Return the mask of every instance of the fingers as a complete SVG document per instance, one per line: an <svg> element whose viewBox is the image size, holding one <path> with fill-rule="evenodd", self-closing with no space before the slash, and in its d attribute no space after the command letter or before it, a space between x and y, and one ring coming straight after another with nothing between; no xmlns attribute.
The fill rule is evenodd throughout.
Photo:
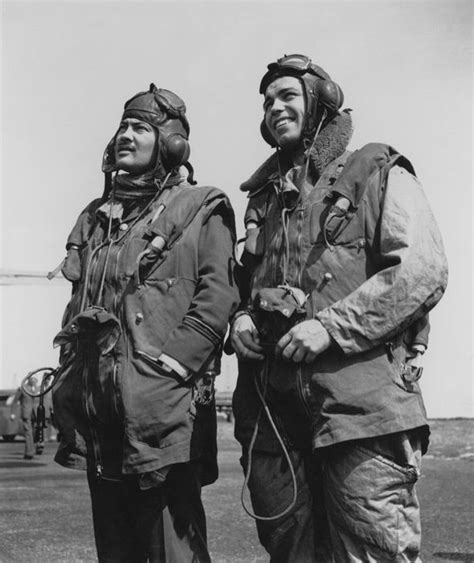
<svg viewBox="0 0 474 563"><path fill-rule="evenodd" d="M235 351L237 355L240 359L249 360L253 360L258 361L264 359L263 350L260 346L256 347L254 343L250 347L251 342L247 340L249 346L242 342L242 341L239 337L233 341L233 346Z"/></svg>
<svg viewBox="0 0 474 563"><path fill-rule="evenodd" d="M245 330L243 331L233 331L231 334L231 340L234 351L240 359L251 360L264 360L263 349L259 343L259 339L257 331Z"/></svg>
<svg viewBox="0 0 474 563"><path fill-rule="evenodd" d="M263 350L259 343L259 337L257 331L251 331L247 330L239 333L240 340L244 347L252 351L260 354Z"/></svg>
<svg viewBox="0 0 474 563"><path fill-rule="evenodd" d="M306 351L303 347L299 346L292 340L282 349L281 353L281 357L286 360L290 361L290 360L296 363L303 361L306 355Z"/></svg>
<svg viewBox="0 0 474 563"><path fill-rule="evenodd" d="M275 354L282 357L283 359L298 362L302 360L305 354L305 351L301 349L293 338L292 332L290 331L283 336L278 342L275 349Z"/></svg>
<svg viewBox="0 0 474 563"><path fill-rule="evenodd" d="M242 348L239 352L235 351L237 355L240 360L253 361L263 361L266 357L262 354L258 354L249 350L245 348Z"/></svg>
<svg viewBox="0 0 474 563"><path fill-rule="evenodd" d="M292 340L281 352L281 357L286 360L295 362L296 363L307 362L305 363L310 363L315 359L316 355L309 352L303 346L299 345Z"/></svg>
<svg viewBox="0 0 474 563"><path fill-rule="evenodd" d="M278 356L283 355L284 350L285 350L290 343L292 339L292 335L291 332L288 332L280 338L280 339L277 343L275 349L275 354ZM290 352L293 353L294 349Z"/></svg>
<svg viewBox="0 0 474 563"><path fill-rule="evenodd" d="M312 363L322 353L331 346L332 341L330 335L321 323L316 319L310 319L297 324L286 333L279 341L276 348L276 354L287 360L298 362Z"/></svg>
<svg viewBox="0 0 474 563"><path fill-rule="evenodd" d="M307 345L290 330L290 331L281 338L277 344L275 352L277 356L281 356L283 359L297 363L305 362L306 363L310 363L314 361L317 356L317 354L310 349Z"/></svg>

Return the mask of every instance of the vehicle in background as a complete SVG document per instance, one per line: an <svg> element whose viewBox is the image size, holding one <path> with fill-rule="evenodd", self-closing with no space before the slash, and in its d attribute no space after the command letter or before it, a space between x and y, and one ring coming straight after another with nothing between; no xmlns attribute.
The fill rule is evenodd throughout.
<svg viewBox="0 0 474 563"><path fill-rule="evenodd" d="M18 434L24 436L23 426L21 418L20 391L18 389L0 390L0 436L2 436L4 441L12 442Z"/></svg>
<svg viewBox="0 0 474 563"><path fill-rule="evenodd" d="M24 430L21 415L21 401L20 403L21 391L19 387L18 389L0 390L0 435L5 442L13 442L17 436L24 436ZM51 393L48 392L44 397L44 401L46 420L46 425L44 431L44 441L55 441L57 438L57 431L52 422L52 404ZM35 411L38 406L39 400L35 399ZM33 429L35 432L34 421L33 423ZM35 420L35 414L32 419Z"/></svg>

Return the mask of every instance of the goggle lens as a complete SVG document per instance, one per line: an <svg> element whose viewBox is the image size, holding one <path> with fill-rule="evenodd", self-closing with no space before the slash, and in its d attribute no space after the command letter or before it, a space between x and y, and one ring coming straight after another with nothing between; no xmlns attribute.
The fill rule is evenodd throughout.
<svg viewBox="0 0 474 563"><path fill-rule="evenodd" d="M309 58L303 55L296 55L288 55L278 59L277 64L280 68L290 68L297 71L306 72L309 68L311 61Z"/></svg>

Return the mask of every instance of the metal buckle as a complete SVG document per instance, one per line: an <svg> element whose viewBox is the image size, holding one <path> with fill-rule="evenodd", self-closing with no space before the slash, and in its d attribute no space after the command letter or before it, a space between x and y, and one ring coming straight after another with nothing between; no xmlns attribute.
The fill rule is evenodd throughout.
<svg viewBox="0 0 474 563"><path fill-rule="evenodd" d="M416 382L422 377L423 367L418 367L412 366L405 364L403 368L402 375L403 380L408 384L411 384Z"/></svg>

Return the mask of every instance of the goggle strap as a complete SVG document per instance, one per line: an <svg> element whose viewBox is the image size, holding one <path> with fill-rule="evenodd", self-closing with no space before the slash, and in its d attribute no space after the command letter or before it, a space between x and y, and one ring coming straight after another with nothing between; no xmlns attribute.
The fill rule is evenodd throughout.
<svg viewBox="0 0 474 563"><path fill-rule="evenodd" d="M307 73L313 74L315 76L322 79L328 79L326 77L317 71L310 58L303 55L289 55L278 59L276 63L272 63L268 66L268 70L285 69L289 69L301 75Z"/></svg>

